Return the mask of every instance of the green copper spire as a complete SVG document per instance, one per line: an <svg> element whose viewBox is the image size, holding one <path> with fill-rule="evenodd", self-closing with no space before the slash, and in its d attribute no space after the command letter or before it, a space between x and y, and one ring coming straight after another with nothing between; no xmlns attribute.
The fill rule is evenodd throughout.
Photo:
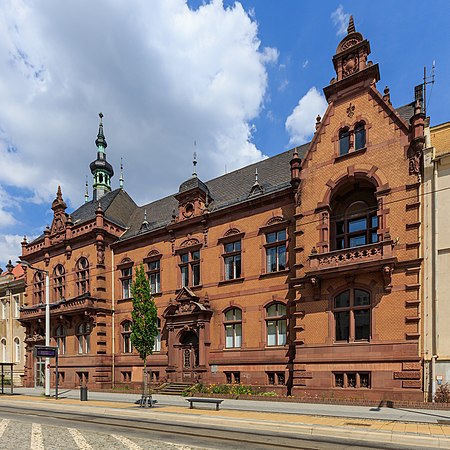
<svg viewBox="0 0 450 450"><path fill-rule="evenodd" d="M93 186L93 200L95 201L99 199L108 192L111 192L111 178L114 174L114 171L112 167L106 160L106 154L105 150L107 146L106 140L104 135L102 119L104 115L100 112L99 114L100 120L97 138L95 142L97 147L97 159L90 164L90 168L94 179Z"/></svg>

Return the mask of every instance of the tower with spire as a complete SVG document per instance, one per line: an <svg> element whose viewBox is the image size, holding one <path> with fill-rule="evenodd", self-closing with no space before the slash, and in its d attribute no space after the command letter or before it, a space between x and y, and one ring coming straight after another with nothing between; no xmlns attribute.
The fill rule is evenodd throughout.
<svg viewBox="0 0 450 450"><path fill-rule="evenodd" d="M100 111L99 115L100 119L98 135L95 142L97 147L97 159L90 164L90 169L93 176L93 199L94 201L98 200L107 193L111 191L111 179L114 175L114 171L111 165L106 160L106 153L107 143L104 134L102 121L103 115Z"/></svg>

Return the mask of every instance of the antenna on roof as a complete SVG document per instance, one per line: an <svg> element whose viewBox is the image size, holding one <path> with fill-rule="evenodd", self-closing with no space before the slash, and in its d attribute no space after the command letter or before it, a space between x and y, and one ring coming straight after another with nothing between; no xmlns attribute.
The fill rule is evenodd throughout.
<svg viewBox="0 0 450 450"><path fill-rule="evenodd" d="M432 91L435 80L435 60L433 60L431 72L431 75L427 76L426 70L426 66L424 66L423 88L423 111L426 118L427 101L426 94L426 88L427 84L431 84L432 85L430 95L428 101L429 102L431 98Z"/></svg>
<svg viewBox="0 0 450 450"><path fill-rule="evenodd" d="M196 169L197 161L197 155L196 151L194 151L193 156L193 170L192 177L197 177ZM194 148L196 148L196 142L194 139Z"/></svg>

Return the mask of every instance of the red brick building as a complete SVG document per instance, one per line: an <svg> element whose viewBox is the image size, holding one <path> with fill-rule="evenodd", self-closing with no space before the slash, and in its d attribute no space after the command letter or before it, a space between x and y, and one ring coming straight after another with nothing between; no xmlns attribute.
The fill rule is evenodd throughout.
<svg viewBox="0 0 450 450"><path fill-rule="evenodd" d="M61 385L69 387L84 382L95 389L137 383L142 381L142 363L130 342L131 301L130 288L136 266L144 263L158 309L160 334L149 362L155 380L173 382L240 383L255 384L295 395L347 396L365 398L422 399L422 375L420 349L420 177L424 119L419 105L410 104L395 110L387 88L382 96L375 86L379 79L379 66L368 61L370 43L355 31L352 19L346 37L341 41L333 58L336 77L324 91L329 105L323 118L318 117L312 142L204 183L195 175L181 184L176 194L139 207L122 188L111 191L112 167L106 162L106 143L101 122L96 142L99 154L90 167L94 177L94 200L88 201L69 216L60 189L52 206L54 217L52 226L32 243L23 242L23 259L51 274L51 338L60 349ZM28 347L25 383L34 384L36 364L32 355L33 345L43 340L44 290L41 272L27 271L27 305L20 314L26 329Z"/></svg>

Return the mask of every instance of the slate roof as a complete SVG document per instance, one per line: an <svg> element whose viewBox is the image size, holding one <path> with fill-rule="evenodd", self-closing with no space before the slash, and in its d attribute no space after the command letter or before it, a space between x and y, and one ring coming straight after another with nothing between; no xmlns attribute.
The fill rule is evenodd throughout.
<svg viewBox="0 0 450 450"><path fill-rule="evenodd" d="M284 152L221 176L204 183L209 191L212 201L208 208L211 212L220 210L229 206L240 203L248 199L255 181L255 171L258 170L258 179L263 191L261 195L282 190L290 185L290 163L293 153L293 149ZM173 211L178 212L178 202L172 195L168 197L155 201L137 208L128 223L129 228L121 239L127 239L142 233L141 228L144 218L144 211L147 212L148 225L145 231L158 229L168 224L172 219ZM309 143L298 147L299 156L303 159L309 147ZM191 185L188 181L181 184L180 188L186 184Z"/></svg>
<svg viewBox="0 0 450 450"><path fill-rule="evenodd" d="M264 195L282 190L290 185L290 161L293 155L292 149L213 179L204 183L195 176L181 183L179 193L198 187L209 193L212 200L208 206L209 212L218 211L227 207L241 203L252 197ZM73 224L77 225L95 218L95 212L100 203L105 214L105 218L127 230L120 239L125 240L145 232L162 228L171 222L173 214L178 212L178 202L174 196L174 194L139 207L123 189L117 189L104 195L101 199L84 204L71 214ZM395 109L397 113L408 123L414 112L414 102ZM303 159L307 153L310 143L298 147L299 157ZM258 174L258 182L262 190L260 194L260 188L251 190L255 183L255 172L257 168ZM147 220L143 229L145 211ZM40 236L35 241L39 240L44 236Z"/></svg>
<svg viewBox="0 0 450 450"><path fill-rule="evenodd" d="M101 207L105 214L105 218L120 226L125 228L129 220L130 216L137 207L136 203L132 199L124 189L116 189L106 194L98 200L86 203L81 206L71 214L74 225L78 225L95 217L95 213L100 202Z"/></svg>
<svg viewBox="0 0 450 450"><path fill-rule="evenodd" d="M396 108L396 111L402 119L404 119L409 126L411 117L414 115L414 108L415 102L411 103L407 104L398 108Z"/></svg>

